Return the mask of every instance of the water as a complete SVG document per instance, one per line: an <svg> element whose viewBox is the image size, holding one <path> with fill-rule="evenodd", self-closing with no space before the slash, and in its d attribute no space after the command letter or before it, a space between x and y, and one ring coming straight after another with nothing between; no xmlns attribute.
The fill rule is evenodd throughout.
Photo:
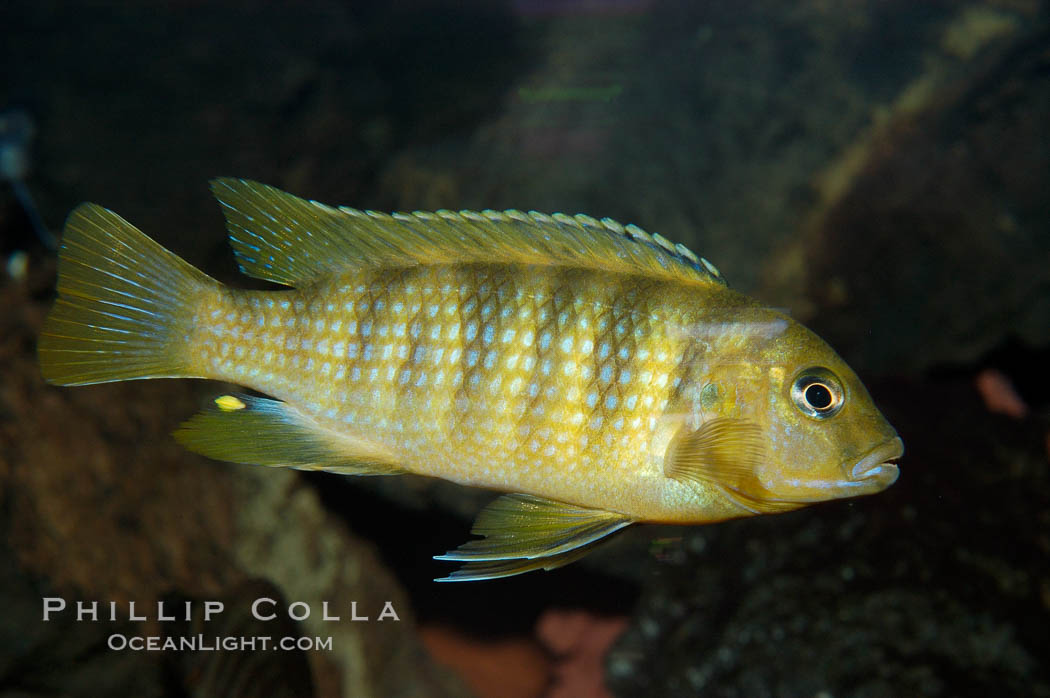
<svg viewBox="0 0 1050 698"><path fill-rule="evenodd" d="M466 666L508 666L524 655L485 653L507 638L523 643L539 681L496 670L494 693L578 679L598 685L598 669L543 654L534 625L554 607L628 618L628 628L607 658L606 688L618 695L1048 695L1047 652L1050 429L1050 197L1049 87L1050 11L1046 2L661 2L657 1L371 2L112 4L11 1L0 8L0 109L23 109L37 125L28 170L19 179L53 229L80 200L98 201L222 279L237 277L206 182L219 174L253 178L317 200L375 209L514 208L609 216L682 242L717 265L733 286L788 310L818 331L855 367L907 445L899 482L880 496L699 529L642 529L589 562L488 585L434 585L432 554L461 544L472 516L492 495L423 480L281 479L296 496L285 500L270 471L234 468L192 457L174 445L167 433L217 391L215 386L158 382L65 391L45 387L35 369L32 344L53 284L53 261L13 188L0 188L2 253L29 253L23 279L4 278L5 313L0 314L0 475L3 479L6 622L0 624L0 685L83 694L177 695L193 685L166 656L105 649L110 627L70 621L59 631L39 620L40 599L58 589L71 599L227 598L243 577L267 577L289 600L394 601L404 612L400 624L305 621L301 634L338 634L345 641L312 664L315 687L342 685L343 695L463 694L463 686L427 657L415 623L484 639L466 648Z"/></svg>

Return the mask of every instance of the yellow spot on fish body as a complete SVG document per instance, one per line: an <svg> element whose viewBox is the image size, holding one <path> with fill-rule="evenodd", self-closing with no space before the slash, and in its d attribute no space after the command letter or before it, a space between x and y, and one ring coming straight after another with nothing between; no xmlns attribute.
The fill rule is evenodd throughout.
<svg viewBox="0 0 1050 698"><path fill-rule="evenodd" d="M243 409L246 407L245 403L236 397L231 395L224 395L215 399L215 403L221 410L229 412Z"/></svg>

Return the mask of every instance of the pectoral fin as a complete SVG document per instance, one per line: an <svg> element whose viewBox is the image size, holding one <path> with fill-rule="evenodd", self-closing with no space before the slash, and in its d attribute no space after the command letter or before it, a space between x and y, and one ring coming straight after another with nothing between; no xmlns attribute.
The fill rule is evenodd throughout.
<svg viewBox="0 0 1050 698"><path fill-rule="evenodd" d="M633 519L621 514L571 505L524 494L513 494L500 497L481 511L471 532L485 538L467 542L455 550L434 558L467 563L462 568L437 581L469 581L510 576L538 569L553 569L575 561L589 552L605 537L633 523Z"/></svg>
<svg viewBox="0 0 1050 698"><path fill-rule="evenodd" d="M260 397L223 395L214 401L214 405L184 422L174 434L176 440L192 451L220 460L277 467L288 467L305 470L321 470L354 475L387 475L403 472L395 464L391 455L375 444L324 428L308 415L284 402Z"/></svg>
<svg viewBox="0 0 1050 698"><path fill-rule="evenodd" d="M798 503L777 500L760 482L757 473L765 458L765 440L758 424L747 420L731 418L717 418L707 421L696 430L684 430L672 443L668 450L665 472L668 477L682 481L716 485L740 506L754 513L770 513L798 508Z"/></svg>

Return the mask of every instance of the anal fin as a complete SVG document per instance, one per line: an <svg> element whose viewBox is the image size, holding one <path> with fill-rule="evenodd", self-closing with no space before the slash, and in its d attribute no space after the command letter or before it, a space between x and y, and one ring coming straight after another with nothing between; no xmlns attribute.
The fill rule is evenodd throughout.
<svg viewBox="0 0 1050 698"><path fill-rule="evenodd" d="M215 459L240 463L308 470L317 470L356 475L389 475L404 472L393 461L392 457L374 445L325 428L310 417L287 403L261 397L224 395L214 400L214 405L184 422L174 433L175 438L188 449Z"/></svg>
<svg viewBox="0 0 1050 698"><path fill-rule="evenodd" d="M553 569L570 563L584 556L611 534L635 522L622 514L572 505L525 494L511 494L500 497L480 512L471 532L484 538L467 542L455 550L434 559L467 563L462 568L437 581L468 581L510 576L538 569Z"/></svg>

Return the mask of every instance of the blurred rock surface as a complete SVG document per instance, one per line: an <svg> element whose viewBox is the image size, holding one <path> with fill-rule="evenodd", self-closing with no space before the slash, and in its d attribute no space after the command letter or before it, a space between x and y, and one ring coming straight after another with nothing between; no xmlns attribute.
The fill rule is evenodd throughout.
<svg viewBox="0 0 1050 698"><path fill-rule="evenodd" d="M18 688L28 695L162 695L166 689L159 653L109 651L104 644L110 632L158 634L163 623L42 623L42 596L99 601L104 610L114 600L125 619L129 600L140 609L156 609L156 601L174 593L190 598L221 599L247 580L261 577L277 587L287 600L309 603L312 613L300 625L303 636L332 638L333 651L312 651L309 656L317 696L466 696L460 682L430 660L420 642L409 603L394 577L380 564L373 548L347 531L344 523L324 509L316 493L296 472L212 463L185 452L169 435L180 417L192 414L202 402L189 381L154 381L66 390L45 386L36 366L35 339L44 315L52 272L36 269L23 284L7 283L0 292L0 446L0 525L5 605L0 683ZM388 600L401 619L378 622L377 616ZM352 601L372 622L349 621ZM337 622L322 620L322 601L343 619Z"/></svg>

